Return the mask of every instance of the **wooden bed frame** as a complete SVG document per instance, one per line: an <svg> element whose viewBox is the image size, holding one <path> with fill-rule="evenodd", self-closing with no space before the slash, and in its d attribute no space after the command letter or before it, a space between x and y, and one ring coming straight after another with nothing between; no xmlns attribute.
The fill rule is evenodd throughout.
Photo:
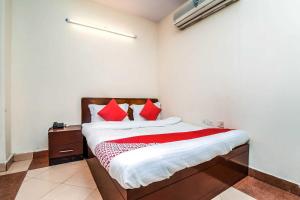
<svg viewBox="0 0 300 200"><path fill-rule="evenodd" d="M176 173L168 179L151 184L145 187L134 189L125 189L120 186L117 181L110 177L107 171L103 168L98 160L89 149L85 141L84 149L87 162L99 190L104 200L208 200L213 198L233 185L248 175L249 143L236 148L228 154L224 156L219 156L209 161L193 167L182 170ZM82 123L89 123L91 120L88 104L107 104L112 98L82 98ZM118 103L139 104L144 104L147 99L123 98L115 98ZM133 119L132 110L130 108L128 114L130 119ZM153 102L157 102L157 99L152 99Z"/></svg>

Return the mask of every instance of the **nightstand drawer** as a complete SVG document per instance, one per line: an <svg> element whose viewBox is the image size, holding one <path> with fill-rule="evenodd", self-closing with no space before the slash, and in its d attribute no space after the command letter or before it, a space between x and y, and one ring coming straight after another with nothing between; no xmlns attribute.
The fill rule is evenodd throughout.
<svg viewBox="0 0 300 200"><path fill-rule="evenodd" d="M51 147L53 147L70 144L78 143L82 143L83 139L83 137L81 133L81 131L69 131L67 132L56 132L49 135L49 143Z"/></svg>
<svg viewBox="0 0 300 200"><path fill-rule="evenodd" d="M82 143L76 143L74 144L69 144L60 146L56 146L52 149L50 150L49 155L52 158L57 158L69 156L78 155L82 155L83 153L83 147Z"/></svg>

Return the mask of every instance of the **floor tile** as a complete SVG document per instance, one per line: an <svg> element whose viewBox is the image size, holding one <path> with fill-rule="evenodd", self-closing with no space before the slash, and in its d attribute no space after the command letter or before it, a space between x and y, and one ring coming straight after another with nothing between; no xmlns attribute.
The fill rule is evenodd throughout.
<svg viewBox="0 0 300 200"><path fill-rule="evenodd" d="M49 167L46 167L37 169L31 170L30 169L27 173L27 177L32 177L33 178L47 171L48 169L49 171Z"/></svg>
<svg viewBox="0 0 300 200"><path fill-rule="evenodd" d="M27 171L30 165L31 161L32 160L27 160L23 161L13 162L12 164L6 173L6 174L10 174L24 171Z"/></svg>
<svg viewBox="0 0 300 200"><path fill-rule="evenodd" d="M84 160L80 160L82 161L77 161L68 163L68 164L73 165L79 166L82 167L88 167L88 165L86 161Z"/></svg>
<svg viewBox="0 0 300 200"><path fill-rule="evenodd" d="M33 178L29 177L26 175L23 181L24 181L24 182L29 180Z"/></svg>
<svg viewBox="0 0 300 200"><path fill-rule="evenodd" d="M7 173L5 170L4 172L0 172L0 176L6 175Z"/></svg>
<svg viewBox="0 0 300 200"><path fill-rule="evenodd" d="M91 188L91 189L95 189L96 187L96 185L93 178L91 173L88 167L83 167L82 169L77 172L72 176L64 182L65 184L77 186Z"/></svg>
<svg viewBox="0 0 300 200"><path fill-rule="evenodd" d="M41 199L42 200L83 200L89 196L93 191L92 189L85 188L61 184L52 191L50 192Z"/></svg>
<svg viewBox="0 0 300 200"><path fill-rule="evenodd" d="M30 169L36 169L49 166L49 162L48 158L36 158L34 159L33 159L31 164L29 168Z"/></svg>
<svg viewBox="0 0 300 200"><path fill-rule="evenodd" d="M0 199L3 200L10 200L15 199L15 197L19 189L26 174L26 172L21 172L17 173L0 176Z"/></svg>
<svg viewBox="0 0 300 200"><path fill-rule="evenodd" d="M59 185L51 182L34 179L31 179L27 181L24 181L17 195L16 200L38 200L40 199L56 187Z"/></svg>
<svg viewBox="0 0 300 200"><path fill-rule="evenodd" d="M29 168L30 170L35 169L46 167L50 166L49 165L49 152L47 151L42 151L40 152L34 152L33 155L33 159L31 164Z"/></svg>
<svg viewBox="0 0 300 200"><path fill-rule="evenodd" d="M232 187L228 189L219 195L220 199L223 200L255 200L254 198L236 189Z"/></svg>
<svg viewBox="0 0 300 200"><path fill-rule="evenodd" d="M99 189L95 189L85 200L103 200L101 196L99 191L97 190Z"/></svg>
<svg viewBox="0 0 300 200"><path fill-rule="evenodd" d="M218 195L218 196L212 199L213 200L222 200L220 195Z"/></svg>
<svg viewBox="0 0 300 200"><path fill-rule="evenodd" d="M234 186L237 189L259 200L266 200L264 199L271 200L300 200L300 197L283 190L258 180L252 177L246 177L246 178L242 180Z"/></svg>
<svg viewBox="0 0 300 200"><path fill-rule="evenodd" d="M222 196L216 196L216 197L211 200L222 200L221 197Z"/></svg>
<svg viewBox="0 0 300 200"><path fill-rule="evenodd" d="M40 174L34 177L35 178L40 180L44 180L49 181L56 183L62 183L72 176L73 175L79 172L82 168L80 165L64 164L62 165L58 165L49 167L47 170Z"/></svg>

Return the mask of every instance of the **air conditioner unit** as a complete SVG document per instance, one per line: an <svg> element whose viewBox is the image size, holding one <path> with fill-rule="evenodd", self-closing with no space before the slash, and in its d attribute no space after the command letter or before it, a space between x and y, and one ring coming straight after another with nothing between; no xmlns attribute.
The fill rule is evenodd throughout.
<svg viewBox="0 0 300 200"><path fill-rule="evenodd" d="M189 0L189 1L185 3L180 7L178 9L175 13L174 16L174 25L178 27L180 29L184 29L189 26L201 20L231 4L239 0Z"/></svg>

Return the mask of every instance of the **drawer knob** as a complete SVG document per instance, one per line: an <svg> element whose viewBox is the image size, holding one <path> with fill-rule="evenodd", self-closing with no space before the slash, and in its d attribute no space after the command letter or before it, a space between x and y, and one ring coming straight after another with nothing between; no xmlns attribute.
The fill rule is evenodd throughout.
<svg viewBox="0 0 300 200"><path fill-rule="evenodd" d="M74 150L70 149L71 150L66 150L58 151L61 153L67 153L74 152Z"/></svg>

